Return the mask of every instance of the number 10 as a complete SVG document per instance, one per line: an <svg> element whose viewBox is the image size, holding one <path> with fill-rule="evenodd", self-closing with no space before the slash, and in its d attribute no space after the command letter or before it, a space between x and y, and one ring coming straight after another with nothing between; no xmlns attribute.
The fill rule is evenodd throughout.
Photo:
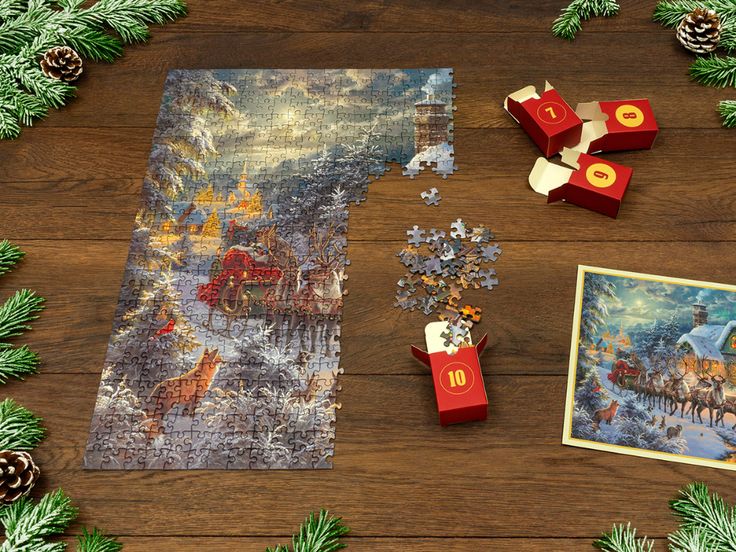
<svg viewBox="0 0 736 552"><path fill-rule="evenodd" d="M461 387L466 384L466 376L463 369L459 369L457 370L448 372L448 376L450 381L450 387L454 388L459 386Z"/></svg>

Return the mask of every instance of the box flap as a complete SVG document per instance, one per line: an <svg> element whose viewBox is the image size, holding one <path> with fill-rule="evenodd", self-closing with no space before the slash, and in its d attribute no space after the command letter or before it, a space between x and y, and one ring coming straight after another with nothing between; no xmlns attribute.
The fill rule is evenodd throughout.
<svg viewBox="0 0 736 552"><path fill-rule="evenodd" d="M529 184L534 191L543 195L548 196L550 191L563 185L568 182L573 170L555 164L550 162L544 157L539 157L536 162L529 176Z"/></svg>

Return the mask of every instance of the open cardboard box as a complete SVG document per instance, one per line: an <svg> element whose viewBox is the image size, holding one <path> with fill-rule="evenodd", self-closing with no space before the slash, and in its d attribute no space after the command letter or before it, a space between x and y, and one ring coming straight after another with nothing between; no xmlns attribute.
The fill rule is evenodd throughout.
<svg viewBox="0 0 736 552"><path fill-rule="evenodd" d="M550 157L561 151L565 147L572 147L580 142L583 124L582 120L549 82L545 82L545 88L541 95L537 93L535 86L531 85L523 88L507 96L504 101L504 108L521 126L532 139L546 157Z"/></svg>
<svg viewBox="0 0 736 552"><path fill-rule="evenodd" d="M609 152L616 151L650 149L654 142L658 133L658 127L650 103L646 98L637 100L625 100L579 103L576 108L576 114L584 121L580 143L572 148L585 153Z"/></svg>
<svg viewBox="0 0 736 552"><path fill-rule="evenodd" d="M561 161L569 167L564 167L550 162L543 157L538 158L529 176L530 186L537 192L548 197L548 203L562 200L616 218L634 169L598 158L569 148L563 148Z"/></svg>

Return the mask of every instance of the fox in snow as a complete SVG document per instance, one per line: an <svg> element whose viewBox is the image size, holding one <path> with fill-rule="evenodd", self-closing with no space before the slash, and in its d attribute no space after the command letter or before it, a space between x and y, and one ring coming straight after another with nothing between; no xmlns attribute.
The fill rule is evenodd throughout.
<svg viewBox="0 0 736 552"><path fill-rule="evenodd" d="M593 418L593 425L594 429L599 429L601 421L605 421L609 426L617 411L619 404L617 400L612 400L608 406L604 408L595 411Z"/></svg>

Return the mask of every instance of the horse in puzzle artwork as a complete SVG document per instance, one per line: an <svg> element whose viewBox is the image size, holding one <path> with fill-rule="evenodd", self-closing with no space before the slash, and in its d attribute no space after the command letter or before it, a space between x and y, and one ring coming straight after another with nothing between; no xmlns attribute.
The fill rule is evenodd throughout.
<svg viewBox="0 0 736 552"><path fill-rule="evenodd" d="M167 379L157 384L149 397L147 413L151 421L148 433L149 439L163 432L163 420L169 411L179 405L188 416L193 417L197 407L209 388L222 360L218 350L206 348L193 369L179 376Z"/></svg>

